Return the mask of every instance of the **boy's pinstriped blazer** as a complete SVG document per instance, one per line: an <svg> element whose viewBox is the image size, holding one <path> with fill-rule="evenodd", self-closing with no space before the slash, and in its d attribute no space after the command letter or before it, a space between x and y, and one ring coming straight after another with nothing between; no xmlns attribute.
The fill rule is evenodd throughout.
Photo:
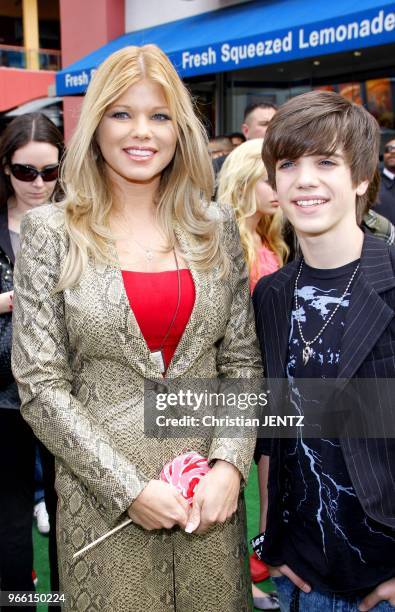
<svg viewBox="0 0 395 612"><path fill-rule="evenodd" d="M394 401L393 393L395 374L395 249L369 234L365 234L359 271L354 281L341 344L337 388L338 393L345 389L348 381L357 378L372 379L373 383L369 388L369 402L374 408L378 420L382 420L384 430L389 418L380 412L390 405L392 418ZM395 438L365 439L343 436L340 441L347 467L356 493L367 515L379 522L395 528ZM288 349L289 329L295 281L300 262L299 258L272 275L261 279L253 295L257 330L266 375L269 380L286 378L285 370ZM278 515L279 502L281 498L282 466L281 440L272 440L270 462L268 525L265 537L265 558L276 566L276 541L278 537L270 527L278 522L272 516ZM266 441L258 440L257 447L265 454L267 447Z"/></svg>

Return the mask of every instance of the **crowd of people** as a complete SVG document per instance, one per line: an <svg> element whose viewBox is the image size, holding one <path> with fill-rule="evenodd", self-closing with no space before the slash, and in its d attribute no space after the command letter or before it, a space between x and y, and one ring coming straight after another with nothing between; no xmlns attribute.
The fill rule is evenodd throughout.
<svg viewBox="0 0 395 612"><path fill-rule="evenodd" d="M61 133L44 115L32 113L14 119L0 136L0 418L1 422L0 583L2 592L33 592L32 528L37 451L41 459L50 530L51 591L62 593L61 609L67 612L91 611L230 612L280 608L282 612L329 610L346 612L395 610L395 440L391 384L395 376L395 139L384 143L383 168L379 170L380 132L377 122L364 108L333 92L315 91L292 98L278 109L269 103L247 106L240 132L208 140L188 92L166 55L153 45L121 49L102 63L88 88L76 128L65 152ZM278 436L244 423L231 435L216 425L200 436L189 427L181 436L149 436L145 430L147 383L163 396L174 382L188 386L195 380L269 385L271 414L311 415L321 401L331 424L335 416L307 380L333 385L338 406L352 383L367 379L371 382L368 398L354 386L353 415L368 401L382 435L342 427L336 436L321 422L314 435L304 435L302 426ZM253 539L254 554L248 559L244 491L253 458L258 466L261 532ZM163 480L162 469L192 451L207 468L191 482L185 469L182 487ZM277 592L264 594L254 583L271 576Z"/></svg>

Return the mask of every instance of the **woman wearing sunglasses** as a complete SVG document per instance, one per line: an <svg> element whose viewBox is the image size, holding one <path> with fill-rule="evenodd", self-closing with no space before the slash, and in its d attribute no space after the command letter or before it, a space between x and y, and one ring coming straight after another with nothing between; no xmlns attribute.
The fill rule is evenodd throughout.
<svg viewBox="0 0 395 612"><path fill-rule="evenodd" d="M0 137L0 552L0 581L2 590L11 591L34 590L32 579L33 556L32 551L32 531L35 449L36 440L32 432L20 415L20 402L16 384L11 373L11 315L13 299L13 266L19 246L19 234L21 219L29 211L60 195L60 189L57 181L60 159L63 152L63 141L61 133L47 117L37 112L16 117L7 127Z"/></svg>

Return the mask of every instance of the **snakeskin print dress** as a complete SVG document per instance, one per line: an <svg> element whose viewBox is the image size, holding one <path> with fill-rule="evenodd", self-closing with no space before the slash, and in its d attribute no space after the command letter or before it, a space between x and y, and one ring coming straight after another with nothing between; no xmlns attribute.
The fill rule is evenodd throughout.
<svg viewBox="0 0 395 612"><path fill-rule="evenodd" d="M126 510L151 479L157 478L163 465L185 450L193 449L212 460L221 459L234 463L246 481L255 444L254 436L225 438L212 435L201 438L151 438L144 436L144 380L161 378L128 303L119 267L112 264L97 264L90 260L78 285L54 294L68 245L62 210L52 205L42 207L26 215L22 224L20 252L15 271L15 292L13 366L22 401L22 413L37 435L55 456L57 465L56 487L59 497L57 530L61 588L67 597L63 610L74 612L135 612L149 610L160 612L241 612L251 609L245 528L245 511L242 494L237 512L226 523L216 526L204 535L188 535L178 528L148 532L136 525L131 524L74 560L73 554L124 520ZM256 340L249 291L249 283L236 225L226 208L217 210L222 217L223 239L232 261L230 277L222 280L217 274L191 269L196 292L196 300L188 323L166 374L168 379L226 377L233 378L261 376L261 361ZM177 238L186 258L194 247L193 239L176 226Z"/></svg>

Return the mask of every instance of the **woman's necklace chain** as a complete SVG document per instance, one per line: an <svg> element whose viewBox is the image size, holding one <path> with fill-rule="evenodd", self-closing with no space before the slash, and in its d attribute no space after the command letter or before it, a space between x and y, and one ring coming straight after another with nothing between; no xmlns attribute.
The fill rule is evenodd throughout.
<svg viewBox="0 0 395 612"><path fill-rule="evenodd" d="M147 248L147 247L142 244L131 235L130 236L130 237L135 244L141 249L144 254L147 261L147 263L152 263L155 253L160 253L162 254L166 252L162 249Z"/></svg>
<svg viewBox="0 0 395 612"><path fill-rule="evenodd" d="M303 334L298 314L299 309L298 294L298 282L302 271L304 260L302 259L300 264L298 273L295 281L294 294L296 313L296 319L299 333L304 345L302 353L303 363L306 366L313 353L311 346L322 334L337 312L349 290L355 276L359 268L360 264L358 263L355 268L347 285L345 290L339 300L338 303L322 327L313 339L309 341L306 340Z"/></svg>

